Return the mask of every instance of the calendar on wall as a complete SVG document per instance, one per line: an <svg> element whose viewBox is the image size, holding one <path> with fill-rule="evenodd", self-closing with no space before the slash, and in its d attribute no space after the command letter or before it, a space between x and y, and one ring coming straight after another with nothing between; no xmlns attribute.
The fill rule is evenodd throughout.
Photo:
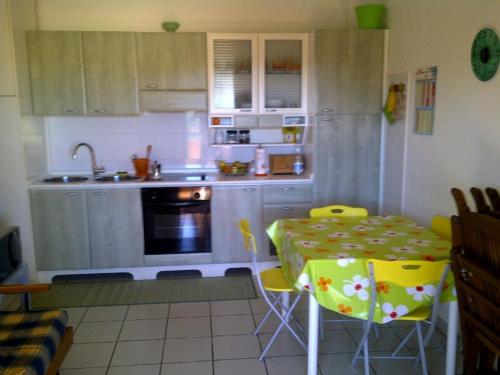
<svg viewBox="0 0 500 375"><path fill-rule="evenodd" d="M425 68L421 68L416 71L415 84L415 100L414 133L425 135L432 135L434 126L435 104L436 94L437 72L437 67L435 66Z"/></svg>

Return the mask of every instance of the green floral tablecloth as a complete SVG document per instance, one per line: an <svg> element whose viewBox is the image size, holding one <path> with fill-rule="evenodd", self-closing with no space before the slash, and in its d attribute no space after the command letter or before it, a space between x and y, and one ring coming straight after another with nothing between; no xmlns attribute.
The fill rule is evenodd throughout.
<svg viewBox="0 0 500 375"><path fill-rule="evenodd" d="M300 290L305 289L314 294L319 304L328 309L363 319L367 319L369 303L369 277L366 265L366 259L373 258L389 260L405 260L410 259L431 261L449 259L451 244L418 224L406 218L398 216L374 216L368 217L290 219L276 221L268 228L267 232L277 249L287 279ZM378 323L385 323L416 309L424 304L432 302L436 285L431 284L405 288L394 284L381 282L377 284L378 302L374 319ZM456 300L453 276L450 271L441 298L441 303Z"/></svg>

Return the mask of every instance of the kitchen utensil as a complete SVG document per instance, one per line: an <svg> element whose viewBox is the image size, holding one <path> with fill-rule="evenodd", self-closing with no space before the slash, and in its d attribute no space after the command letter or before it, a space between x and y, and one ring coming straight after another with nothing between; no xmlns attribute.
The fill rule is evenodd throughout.
<svg viewBox="0 0 500 375"><path fill-rule="evenodd" d="M148 159L149 160L151 155L152 149L152 145L148 145L146 149L146 159Z"/></svg>
<svg viewBox="0 0 500 375"><path fill-rule="evenodd" d="M254 161L248 162L241 162L237 161L233 163L228 163L224 161L216 160L216 163L221 173L227 176L237 176L246 175L252 166Z"/></svg>
<svg viewBox="0 0 500 375"><path fill-rule="evenodd" d="M152 167L152 175L153 173L152 179L155 180L159 180L162 178L161 175L161 164L160 164L156 161L155 161Z"/></svg>
<svg viewBox="0 0 500 375"><path fill-rule="evenodd" d="M161 25L164 30L168 32L174 32L178 29L180 25L178 22L174 21L166 21L161 24Z"/></svg>
<svg viewBox="0 0 500 375"><path fill-rule="evenodd" d="M147 158L138 158L133 160L134 168L135 168L136 176L141 177L146 177L148 176L149 166L149 159Z"/></svg>

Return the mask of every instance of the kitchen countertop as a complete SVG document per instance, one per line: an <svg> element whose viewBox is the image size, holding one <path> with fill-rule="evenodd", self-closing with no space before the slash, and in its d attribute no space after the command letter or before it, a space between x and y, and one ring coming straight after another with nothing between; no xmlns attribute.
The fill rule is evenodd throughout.
<svg viewBox="0 0 500 375"><path fill-rule="evenodd" d="M201 172L183 174L185 173L162 174L162 180L140 180L117 182L97 182L92 179L92 176L84 175L90 179L83 182L59 183L50 183L42 182L46 177L36 180L28 186L31 190L76 189L133 188L156 187L200 186L253 185L284 184L285 183L302 184L313 183L313 178L312 173L306 173L302 176L288 175L271 175L259 177L252 174L241 176L226 176L216 173L205 173L206 179L201 179Z"/></svg>

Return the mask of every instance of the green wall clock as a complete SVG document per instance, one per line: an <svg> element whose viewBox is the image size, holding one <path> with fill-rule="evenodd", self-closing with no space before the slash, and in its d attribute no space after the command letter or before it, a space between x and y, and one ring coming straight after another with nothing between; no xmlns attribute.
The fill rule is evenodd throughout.
<svg viewBox="0 0 500 375"><path fill-rule="evenodd" d="M473 42L471 50L471 63L473 72L478 79L482 81L488 81L494 76L498 68L500 61L500 42L495 30L488 28L484 28L478 32Z"/></svg>

